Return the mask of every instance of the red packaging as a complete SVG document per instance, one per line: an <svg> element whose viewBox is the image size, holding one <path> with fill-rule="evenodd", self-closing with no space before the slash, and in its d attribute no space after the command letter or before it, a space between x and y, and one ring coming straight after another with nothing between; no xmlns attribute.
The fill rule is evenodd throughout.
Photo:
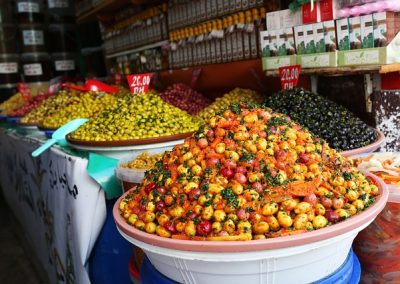
<svg viewBox="0 0 400 284"><path fill-rule="evenodd" d="M388 202L383 210L377 217L374 222L365 229L359 233L354 242L353 247L362 265L362 277L361 279L363 283L400 283L400 203Z"/></svg>
<svg viewBox="0 0 400 284"><path fill-rule="evenodd" d="M302 6L302 16L303 24L314 23L318 21L320 21L320 19L318 19L318 8L316 3L314 3L314 6L312 11L311 8L311 3L307 3Z"/></svg>
<svg viewBox="0 0 400 284"><path fill-rule="evenodd" d="M338 8L337 0L320 0L320 2L318 2L318 7L320 15L320 20L322 21L326 21L333 20L337 18L337 14Z"/></svg>

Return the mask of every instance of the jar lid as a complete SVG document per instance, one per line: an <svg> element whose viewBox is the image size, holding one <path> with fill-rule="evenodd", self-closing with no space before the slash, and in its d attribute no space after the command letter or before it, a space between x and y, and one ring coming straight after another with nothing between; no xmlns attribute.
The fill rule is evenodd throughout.
<svg viewBox="0 0 400 284"><path fill-rule="evenodd" d="M37 60L49 60L50 58L49 54L47 53L24 53L22 54L21 55L21 59L22 61Z"/></svg>

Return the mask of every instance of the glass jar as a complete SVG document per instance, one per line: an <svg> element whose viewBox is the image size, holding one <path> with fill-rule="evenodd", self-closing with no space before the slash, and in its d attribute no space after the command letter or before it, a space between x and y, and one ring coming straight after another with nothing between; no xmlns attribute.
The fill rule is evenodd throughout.
<svg viewBox="0 0 400 284"><path fill-rule="evenodd" d="M19 80L20 82L19 67L19 58L17 54L0 54L0 86L8 86L15 85Z"/></svg>
<svg viewBox="0 0 400 284"><path fill-rule="evenodd" d="M77 74L76 67L76 58L75 54L71 53L55 53L53 54L52 55L52 63L54 74L54 76L75 77Z"/></svg>
<svg viewBox="0 0 400 284"><path fill-rule="evenodd" d="M22 68L25 80L25 82L44 82L49 81L51 77L51 73L50 58L47 53L25 53L21 55Z"/></svg>
<svg viewBox="0 0 400 284"><path fill-rule="evenodd" d="M48 13L49 21L53 23L73 23L75 18L74 5L73 1L71 0L47 0Z"/></svg>
<svg viewBox="0 0 400 284"><path fill-rule="evenodd" d="M13 12L13 8L12 1L8 0L0 0L0 24L9 24L14 22Z"/></svg>
<svg viewBox="0 0 400 284"><path fill-rule="evenodd" d="M3 24L1 25L0 26L0 53L13 53L17 52L17 46L19 41L17 35L17 29L15 25L7 24Z"/></svg>
<svg viewBox="0 0 400 284"><path fill-rule="evenodd" d="M21 43L21 49L23 53L29 53L46 52L45 26L38 24L19 24Z"/></svg>
<svg viewBox="0 0 400 284"><path fill-rule="evenodd" d="M16 7L17 19L20 24L33 23L43 23L45 19L43 1L39 0L16 0Z"/></svg>
<svg viewBox="0 0 400 284"><path fill-rule="evenodd" d="M48 33L49 39L48 43L49 51L52 53L76 52L78 48L77 40L76 25L72 24L50 24L48 27Z"/></svg>

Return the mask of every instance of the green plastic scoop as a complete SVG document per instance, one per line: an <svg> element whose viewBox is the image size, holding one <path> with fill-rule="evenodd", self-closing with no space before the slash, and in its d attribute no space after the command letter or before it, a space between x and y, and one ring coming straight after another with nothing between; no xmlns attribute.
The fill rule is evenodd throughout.
<svg viewBox="0 0 400 284"><path fill-rule="evenodd" d="M88 119L84 119L80 118L79 119L75 119L70 121L59 128L52 134L52 138L47 141L37 149L31 154L33 157L37 157L49 148L56 143L65 139L65 136L71 132L72 132L88 121Z"/></svg>

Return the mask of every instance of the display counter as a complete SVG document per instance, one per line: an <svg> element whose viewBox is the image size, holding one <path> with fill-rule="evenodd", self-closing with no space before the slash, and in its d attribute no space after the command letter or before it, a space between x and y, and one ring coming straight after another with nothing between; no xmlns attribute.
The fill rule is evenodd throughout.
<svg viewBox="0 0 400 284"><path fill-rule="evenodd" d="M29 138L21 134L21 132L4 126L0 128L0 183L5 199L23 230L25 239L33 250L47 276L48 283L90 283L88 267L89 258L98 236L106 219L106 204L104 191L87 173L88 160L68 153L58 147L53 147L37 158L31 157L31 152L39 146L46 138L38 132L31 134Z"/></svg>

